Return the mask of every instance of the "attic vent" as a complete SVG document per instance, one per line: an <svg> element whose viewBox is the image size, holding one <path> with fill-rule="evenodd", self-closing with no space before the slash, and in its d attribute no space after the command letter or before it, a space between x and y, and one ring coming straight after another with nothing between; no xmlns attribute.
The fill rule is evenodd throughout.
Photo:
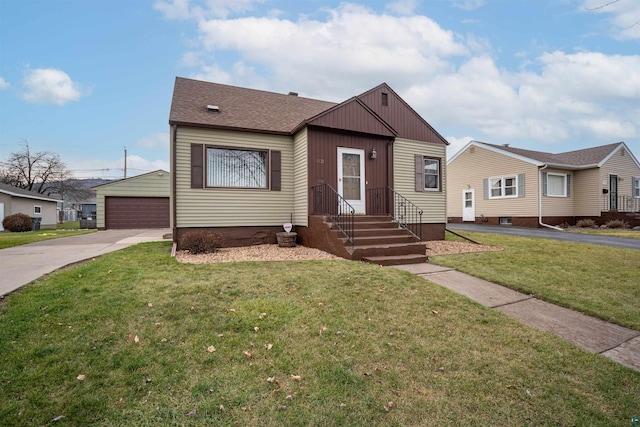
<svg viewBox="0 0 640 427"><path fill-rule="evenodd" d="M469 151L471 155L472 154L475 153L475 147L471 146L473 147L470 147Z"/></svg>
<svg viewBox="0 0 640 427"><path fill-rule="evenodd" d="M381 92L381 101L383 106L388 106L388 94L383 92L382 94Z"/></svg>
<svg viewBox="0 0 640 427"><path fill-rule="evenodd" d="M287 94L291 96L296 96L297 98L298 94L297 92L291 92L291 91Z"/></svg>
<svg viewBox="0 0 640 427"><path fill-rule="evenodd" d="M210 111L219 112L219 106L215 105L207 105L207 109Z"/></svg>
<svg viewBox="0 0 640 427"><path fill-rule="evenodd" d="M625 154L625 149L623 148L619 151L621 151L621 156L625 156L626 152Z"/></svg>

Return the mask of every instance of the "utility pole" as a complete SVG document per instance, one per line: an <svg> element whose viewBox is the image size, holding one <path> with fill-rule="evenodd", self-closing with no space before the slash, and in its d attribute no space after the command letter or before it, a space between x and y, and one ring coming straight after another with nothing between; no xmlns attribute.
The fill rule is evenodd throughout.
<svg viewBox="0 0 640 427"><path fill-rule="evenodd" d="M124 179L128 178L127 177L127 150L125 145L124 150Z"/></svg>

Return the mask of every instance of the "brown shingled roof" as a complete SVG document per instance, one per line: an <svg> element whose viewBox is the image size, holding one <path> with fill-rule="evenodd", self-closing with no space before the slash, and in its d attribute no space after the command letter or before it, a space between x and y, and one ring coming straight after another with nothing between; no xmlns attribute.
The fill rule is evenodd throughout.
<svg viewBox="0 0 640 427"><path fill-rule="evenodd" d="M545 163L572 166L584 166L595 165L599 163L604 159L622 143L620 142L611 144L556 154L522 149L501 145L482 143L505 151Z"/></svg>
<svg viewBox="0 0 640 427"><path fill-rule="evenodd" d="M190 125L221 128L249 130L269 133L284 134L289 134L302 122L336 105L335 103L288 95L189 79L176 77L169 121L170 124ZM218 112L208 110L207 105L214 105L220 107Z"/></svg>

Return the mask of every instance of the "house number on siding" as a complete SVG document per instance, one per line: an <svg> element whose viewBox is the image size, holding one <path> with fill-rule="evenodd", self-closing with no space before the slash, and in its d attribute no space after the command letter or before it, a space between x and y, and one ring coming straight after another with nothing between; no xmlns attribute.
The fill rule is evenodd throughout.
<svg viewBox="0 0 640 427"><path fill-rule="evenodd" d="M317 161L316 159L317 163L322 164L324 164L324 159L317 159Z"/></svg>

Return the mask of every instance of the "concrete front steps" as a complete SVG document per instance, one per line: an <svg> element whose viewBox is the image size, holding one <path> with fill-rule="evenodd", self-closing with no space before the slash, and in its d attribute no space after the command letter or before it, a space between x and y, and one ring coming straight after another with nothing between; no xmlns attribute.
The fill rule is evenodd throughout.
<svg viewBox="0 0 640 427"><path fill-rule="evenodd" d="M331 231L338 240L342 241L346 251L351 255L351 260L360 260L385 266L421 263L427 260L425 245L409 232L400 227L387 216L379 216L359 215L354 217L354 242L352 246L339 230L332 228Z"/></svg>

